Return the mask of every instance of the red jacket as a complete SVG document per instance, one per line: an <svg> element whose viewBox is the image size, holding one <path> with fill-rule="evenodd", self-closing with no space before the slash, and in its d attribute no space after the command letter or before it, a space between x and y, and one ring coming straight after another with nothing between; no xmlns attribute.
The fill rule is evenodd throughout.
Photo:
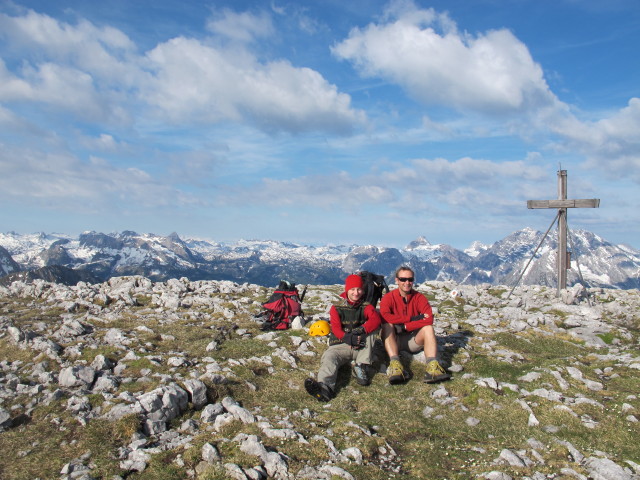
<svg viewBox="0 0 640 480"><path fill-rule="evenodd" d="M377 310L370 304L365 306L364 311L365 322L362 326L367 334L371 333L380 327L382 320ZM338 312L335 306L330 307L330 322L331 332L341 341L345 334ZM354 305L352 303L347 300L350 305Z"/></svg>
<svg viewBox="0 0 640 480"><path fill-rule="evenodd" d="M380 307L380 313L384 322L391 324L404 324L407 331L414 331L428 325L432 325L434 320L432 309L426 297L417 291L413 290L407 295L406 299L401 296L399 289L395 289L384 295L381 300ZM411 317L421 314L425 314L422 320L411 321Z"/></svg>

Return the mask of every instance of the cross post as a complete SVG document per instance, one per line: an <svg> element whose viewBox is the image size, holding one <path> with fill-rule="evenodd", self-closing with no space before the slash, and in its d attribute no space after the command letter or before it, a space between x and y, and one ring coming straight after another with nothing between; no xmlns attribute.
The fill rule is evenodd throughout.
<svg viewBox="0 0 640 480"><path fill-rule="evenodd" d="M600 199L567 199L567 170L558 170L558 200L527 200L527 208L532 209L539 209L544 208L549 209L554 208L558 208L558 235L556 263L558 281L557 294L559 297L561 289L566 289L567 283L567 271L570 267L570 258L567 249L567 208L599 208Z"/></svg>

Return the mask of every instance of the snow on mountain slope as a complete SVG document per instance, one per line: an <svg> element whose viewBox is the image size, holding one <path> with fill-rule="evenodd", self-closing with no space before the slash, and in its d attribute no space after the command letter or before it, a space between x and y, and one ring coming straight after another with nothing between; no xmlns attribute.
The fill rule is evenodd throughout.
<svg viewBox="0 0 640 480"><path fill-rule="evenodd" d="M81 271L103 280L113 276L144 275L156 281L185 276L191 279L219 279L275 285L283 278L300 283L341 284L345 275L362 269L384 274L392 282L395 269L404 263L414 269L419 280L451 280L472 284L482 283L512 285L516 282L542 240L543 234L526 227L489 246L475 243L463 252L445 244L432 244L424 237L419 237L402 249L370 245L334 245L314 246L266 240L242 240L229 244L201 239L182 239L175 233L165 236L128 231L108 234L85 231L77 239L66 235L41 233L22 235L11 232L0 235L0 245L6 249L19 268L31 270L45 266L59 265ZM579 273L589 285L623 288L640 288L640 252L628 246L616 246L587 230L570 231L572 268L567 274L571 285L579 280ZM556 285L555 259L556 235L553 231L542 244L521 280L525 284Z"/></svg>
<svg viewBox="0 0 640 480"><path fill-rule="evenodd" d="M423 235L407 245L404 249L403 252L407 258L420 259L424 261L438 257L442 254L442 245L440 244L432 245Z"/></svg>
<svg viewBox="0 0 640 480"><path fill-rule="evenodd" d="M38 233L23 235L12 232L0 233L0 245L7 249L10 253L15 261L27 268L38 268L44 265L38 254L42 251L47 249L54 243L61 240L69 240L71 237L59 234L52 234Z"/></svg>
<svg viewBox="0 0 640 480"><path fill-rule="evenodd" d="M468 248L464 250L464 254L465 253L471 257L476 257L482 253L490 248L490 245L486 245L478 241L474 241Z"/></svg>
<svg viewBox="0 0 640 480"><path fill-rule="evenodd" d="M340 261L354 247L340 246L311 246L265 240L240 240L234 244L214 243L204 240L185 239L185 242L191 250L198 253L206 260L211 260L223 255L229 259L240 258L246 258L256 255L263 259L274 261L281 259L307 259L314 258L329 261Z"/></svg>

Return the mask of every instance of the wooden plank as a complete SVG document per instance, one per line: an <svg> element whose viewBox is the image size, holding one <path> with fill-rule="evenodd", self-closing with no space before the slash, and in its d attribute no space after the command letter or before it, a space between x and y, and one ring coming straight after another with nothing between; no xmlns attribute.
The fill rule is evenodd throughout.
<svg viewBox="0 0 640 480"><path fill-rule="evenodd" d="M599 208L600 200L601 199L576 199L575 202L575 207L578 208Z"/></svg>
<svg viewBox="0 0 640 480"><path fill-rule="evenodd" d="M531 200L527 201L527 208L531 209L568 208L599 208L600 199L570 199L562 200L558 199L556 200Z"/></svg>

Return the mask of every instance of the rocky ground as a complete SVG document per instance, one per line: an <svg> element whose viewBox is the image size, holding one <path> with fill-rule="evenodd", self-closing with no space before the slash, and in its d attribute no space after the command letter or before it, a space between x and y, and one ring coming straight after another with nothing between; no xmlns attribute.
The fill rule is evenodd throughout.
<svg viewBox="0 0 640 480"><path fill-rule="evenodd" d="M454 380L434 386L421 383L422 355L403 359L415 375L406 385L388 386L383 361L371 387L360 387L344 373L336 400L324 405L305 394L301 382L317 369L325 341L305 334L310 322L324 317L340 291L340 286L310 286L304 304L306 315L285 332L263 332L254 316L271 292L257 285L181 279L155 283L143 277L118 277L101 284L80 283L72 287L40 281L0 287L0 421L0 478L116 479L120 478L351 479L364 478L607 479L640 479L639 331L640 296L637 290L586 290L578 285L557 297L554 289L527 286L514 290L491 286L468 287L444 282L429 282L419 286L435 308L440 353Z"/></svg>

